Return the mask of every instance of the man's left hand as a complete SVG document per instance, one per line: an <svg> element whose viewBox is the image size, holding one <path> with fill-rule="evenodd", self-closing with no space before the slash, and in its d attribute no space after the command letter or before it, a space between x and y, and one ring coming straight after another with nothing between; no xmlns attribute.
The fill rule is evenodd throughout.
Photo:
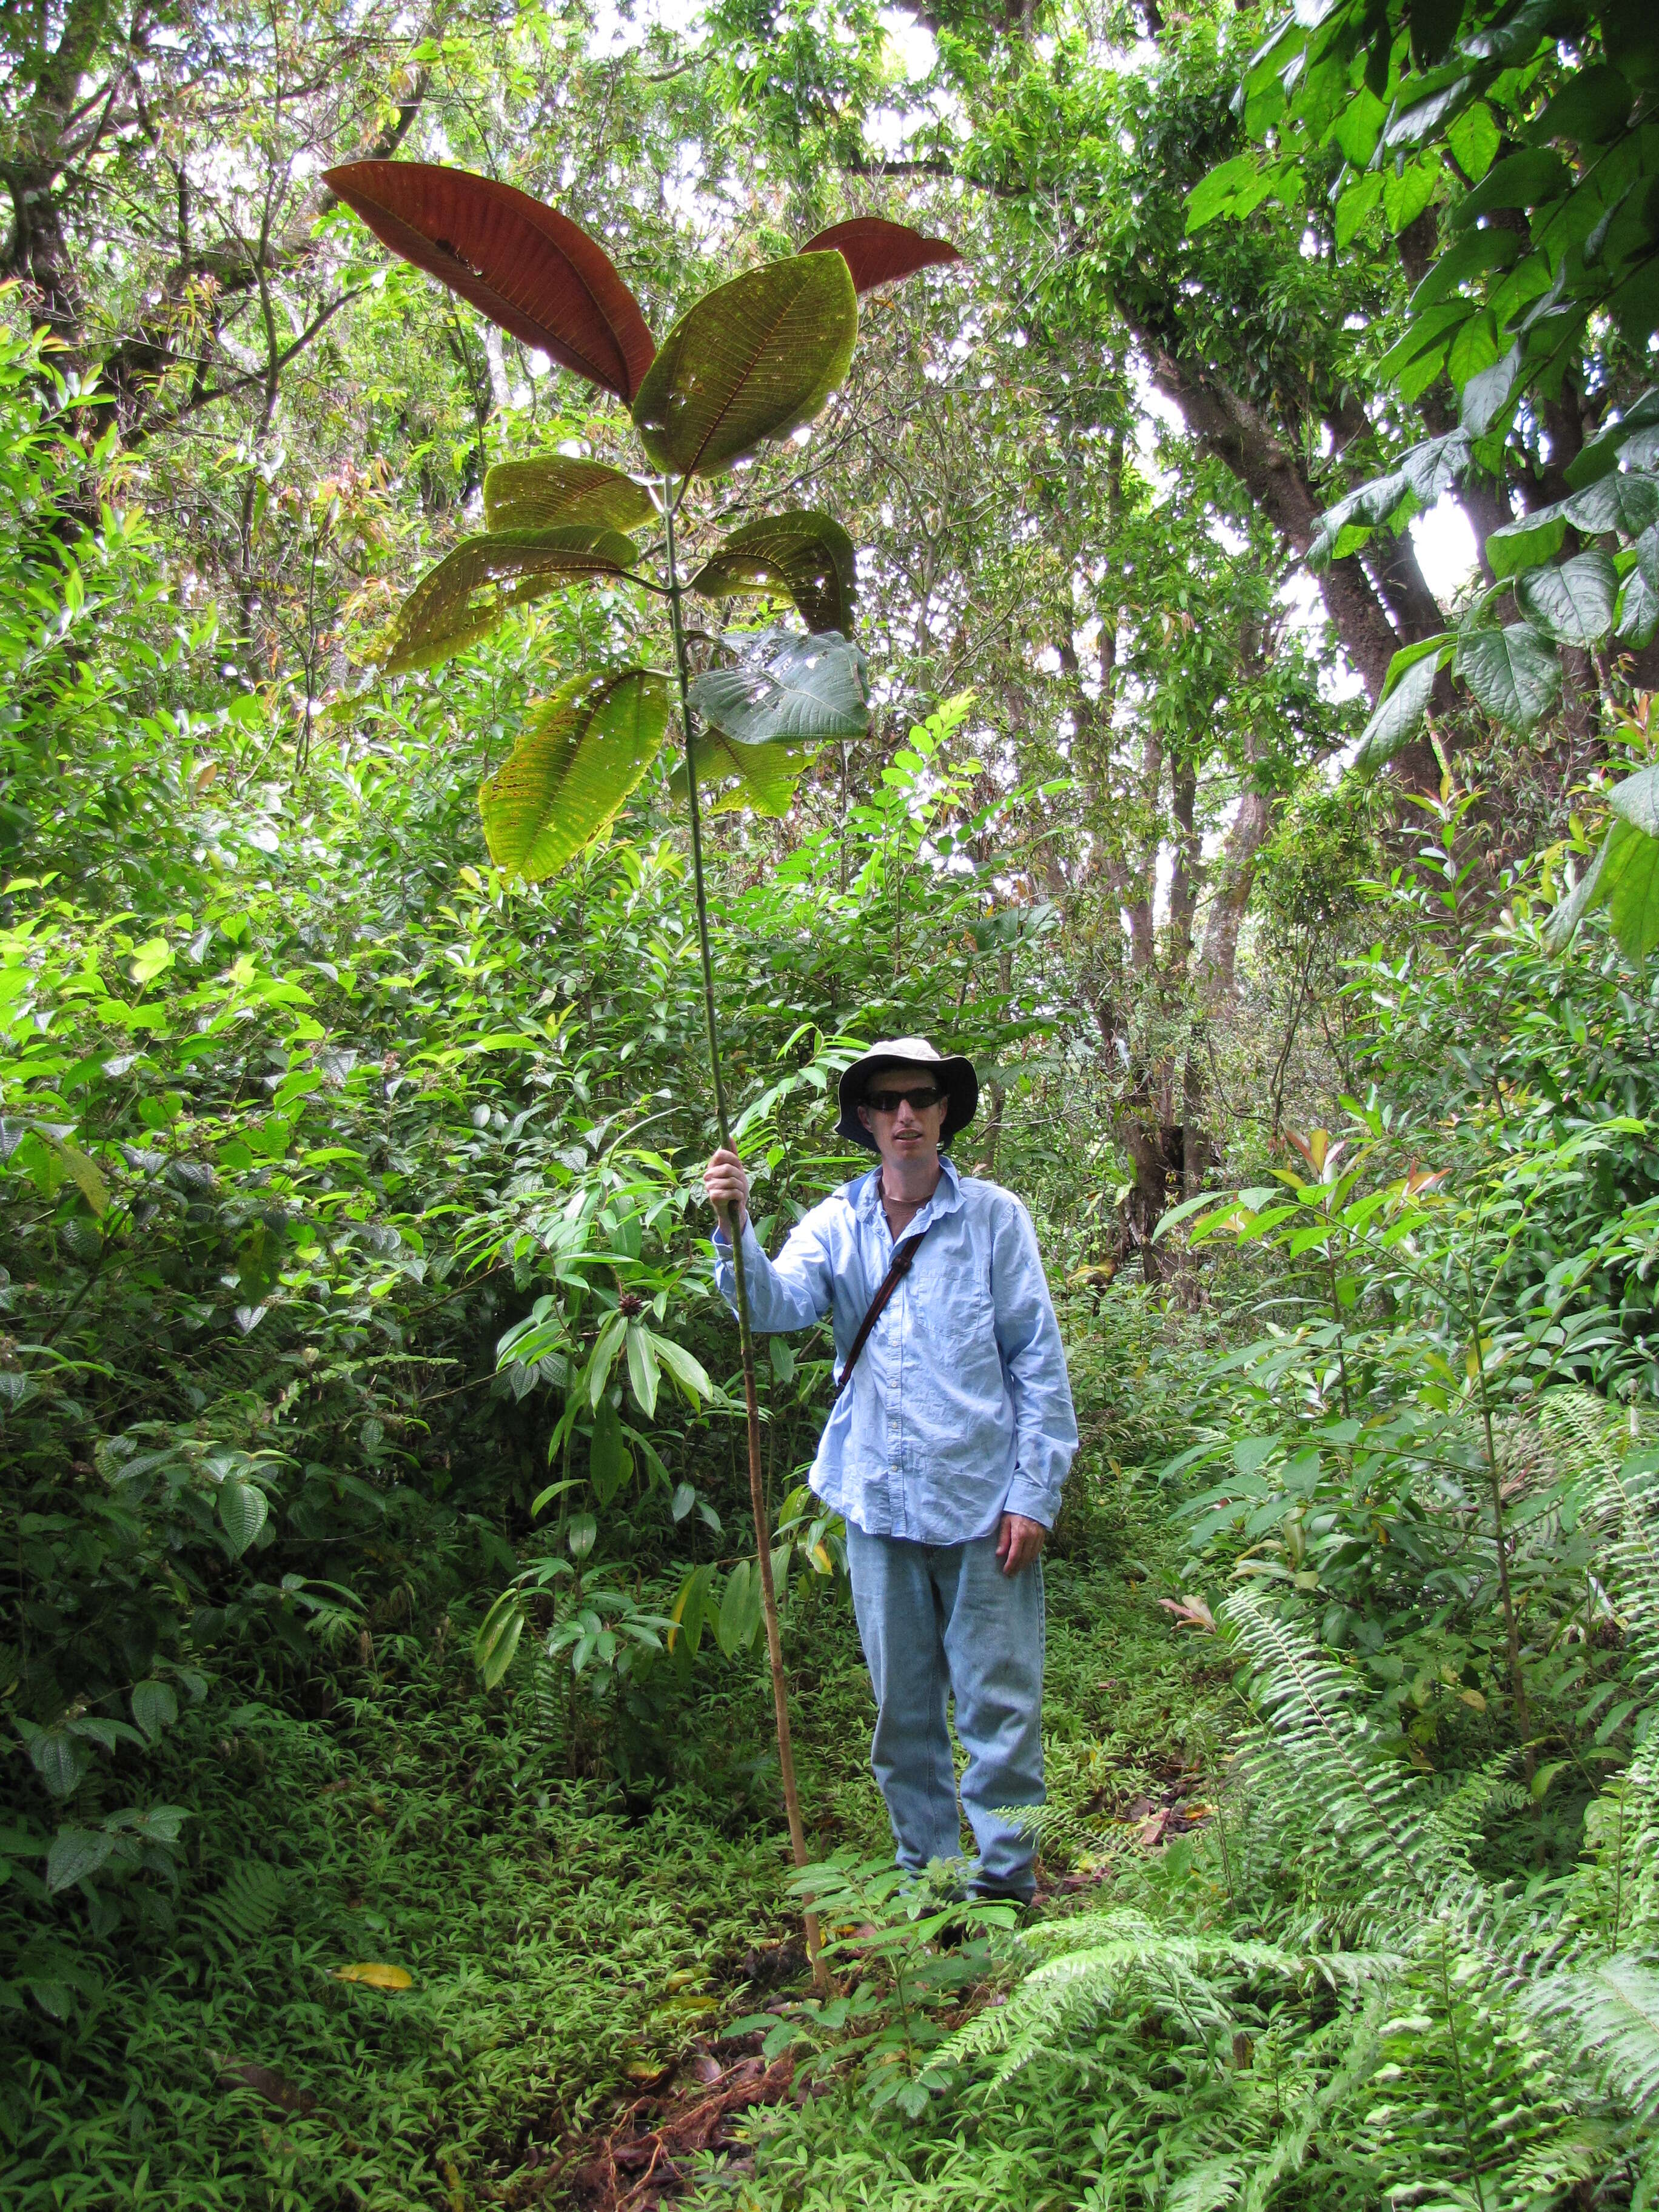
<svg viewBox="0 0 1659 2212"><path fill-rule="evenodd" d="M1016 1513L1005 1513L1001 1518L997 1538L996 1558L1005 1575L1016 1576L1040 1555L1048 1532L1041 1522Z"/></svg>

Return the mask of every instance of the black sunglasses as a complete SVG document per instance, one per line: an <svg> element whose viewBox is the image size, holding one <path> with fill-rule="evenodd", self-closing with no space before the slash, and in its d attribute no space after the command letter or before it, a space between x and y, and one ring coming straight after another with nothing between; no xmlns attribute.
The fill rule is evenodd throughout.
<svg viewBox="0 0 1659 2212"><path fill-rule="evenodd" d="M929 1109L948 1097L948 1092L937 1087L915 1091L872 1091L866 1094L862 1103L872 1111L886 1115L896 1113L901 1104L908 1103L917 1114Z"/></svg>

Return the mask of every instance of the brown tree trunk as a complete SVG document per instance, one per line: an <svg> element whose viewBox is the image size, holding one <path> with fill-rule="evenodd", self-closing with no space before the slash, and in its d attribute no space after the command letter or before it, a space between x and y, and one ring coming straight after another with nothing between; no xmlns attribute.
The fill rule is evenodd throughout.
<svg viewBox="0 0 1659 2212"><path fill-rule="evenodd" d="M1232 995L1235 988L1237 942L1253 887L1255 860L1271 829L1272 803L1267 795L1253 787L1246 786L1214 873L1214 887L1209 902L1197 973L1200 997L1208 1006Z"/></svg>
<svg viewBox="0 0 1659 2212"><path fill-rule="evenodd" d="M13 225L0 270L27 288L32 307L52 334L74 349L83 333L84 297L70 252L57 187L67 156L65 143L82 84L113 21L112 0L69 0L55 48L26 49L18 76L31 88L15 124L10 154L0 165L0 174L12 199ZM71 366L84 366L79 356L71 351ZM47 10L41 8L38 17L44 26Z"/></svg>
<svg viewBox="0 0 1659 2212"><path fill-rule="evenodd" d="M1231 470L1297 555L1305 556L1314 539L1322 509L1303 464L1249 399L1234 392L1198 362L1143 329L1136 329L1158 388L1179 407L1192 434ZM1359 560L1352 556L1328 562L1316 580L1340 642L1374 702L1380 697L1389 662L1402 644L1417 641L1395 627L1383 601ZM1411 788L1437 788L1441 770L1425 738L1413 744L1395 757L1395 773ZM1431 635L1440 626L1437 606L1430 628L1416 635Z"/></svg>

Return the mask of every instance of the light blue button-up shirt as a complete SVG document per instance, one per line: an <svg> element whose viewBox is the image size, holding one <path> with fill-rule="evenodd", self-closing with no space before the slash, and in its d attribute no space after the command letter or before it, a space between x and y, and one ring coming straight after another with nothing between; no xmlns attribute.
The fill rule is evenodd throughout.
<svg viewBox="0 0 1659 2212"><path fill-rule="evenodd" d="M990 1534L1006 1510L1053 1527L1078 1434L1060 1338L1030 1218L1016 1196L989 1182L963 1176L944 1158L937 1189L902 1234L927 1233L904 1279L889 1303L823 1431L810 1481L814 1492L866 1534L951 1545ZM767 1258L747 1223L743 1248L751 1323L757 1334L786 1334L831 1315L838 1372L891 1260L894 1243L879 1198L879 1167L847 1184L801 1218L775 1261ZM715 1237L716 1285L730 1304L736 1296L729 1244Z"/></svg>

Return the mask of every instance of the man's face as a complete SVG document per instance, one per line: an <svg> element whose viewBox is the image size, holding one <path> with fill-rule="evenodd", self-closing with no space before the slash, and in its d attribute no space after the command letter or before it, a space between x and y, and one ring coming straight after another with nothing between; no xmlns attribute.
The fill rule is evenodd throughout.
<svg viewBox="0 0 1659 2212"><path fill-rule="evenodd" d="M870 1078L865 1102L859 1106L860 1119L873 1136L884 1163L896 1165L933 1159L937 1155L942 1127L950 1103L935 1071L925 1066L896 1066L880 1069ZM937 1092L936 1103L920 1104L915 1102L933 1098Z"/></svg>

